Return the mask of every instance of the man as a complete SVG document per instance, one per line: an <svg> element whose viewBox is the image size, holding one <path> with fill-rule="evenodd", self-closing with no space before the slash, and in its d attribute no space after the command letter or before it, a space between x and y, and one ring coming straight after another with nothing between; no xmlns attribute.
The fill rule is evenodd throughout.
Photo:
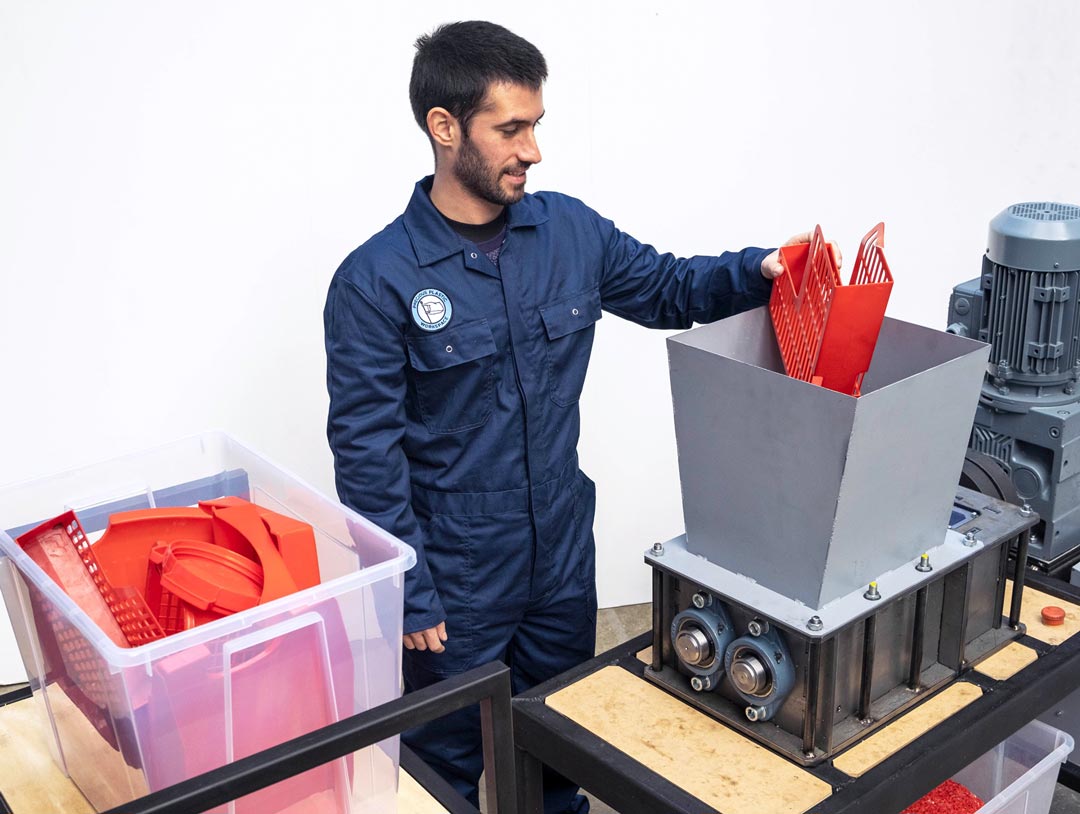
<svg viewBox="0 0 1080 814"><path fill-rule="evenodd" d="M542 86L548 74L544 58L534 46L499 26L480 21L448 24L418 39L410 86L413 114L434 148L435 174L417 183L405 213L349 256L331 282L325 313L330 413L328 428L340 498L417 549L417 566L405 575L404 672L408 691L498 658L511 667L517 693L593 656L596 606L593 539L594 485L578 468L579 401L595 330L603 310L653 328L685 328L767 303L772 280L782 272L777 253L754 248L715 257L674 258L641 244L577 200L554 193L525 194L527 171L541 160L535 130L544 113ZM474 802L482 765L478 712L475 708L406 733L405 741ZM567 782L551 777L545 782L547 811L586 811L588 804Z"/></svg>

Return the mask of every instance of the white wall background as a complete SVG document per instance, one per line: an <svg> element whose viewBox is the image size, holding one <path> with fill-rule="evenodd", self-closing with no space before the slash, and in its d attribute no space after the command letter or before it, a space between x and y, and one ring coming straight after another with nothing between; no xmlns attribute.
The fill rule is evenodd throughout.
<svg viewBox="0 0 1080 814"><path fill-rule="evenodd" d="M442 21L485 17L508 26L543 49L551 69L541 141L545 162L530 173L530 189L558 189L582 198L629 232L664 249L687 255L776 243L819 222L853 262L858 238L880 219L887 223L887 252L896 280L890 315L941 328L951 285L977 275L989 219L1011 202L1046 199L1080 203L1080 3L989 0L898 3L834 2L489 2L210 2L13 0L0 6L0 409L0 483L22 480L219 426L332 494L331 460L324 434L326 405L321 313L327 282L343 256L403 210L415 180L430 171L430 149L411 119L406 93L414 38ZM583 404L582 466L599 482L598 540L600 604L611 606L649 599L643 548L680 532L682 520L663 336L608 317L601 322Z"/></svg>

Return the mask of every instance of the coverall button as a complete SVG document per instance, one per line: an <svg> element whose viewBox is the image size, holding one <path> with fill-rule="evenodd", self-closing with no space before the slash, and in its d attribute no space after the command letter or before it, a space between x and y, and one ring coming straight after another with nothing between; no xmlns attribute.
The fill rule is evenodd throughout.
<svg viewBox="0 0 1080 814"><path fill-rule="evenodd" d="M471 259L477 259L478 256L477 253L473 252L470 254Z"/></svg>
<svg viewBox="0 0 1080 814"><path fill-rule="evenodd" d="M572 311L572 315L576 316L579 315L579 309L575 308L573 308Z"/></svg>
<svg viewBox="0 0 1080 814"><path fill-rule="evenodd" d="M451 345L447 345L445 349L447 353L449 353L453 352L453 346Z"/></svg>

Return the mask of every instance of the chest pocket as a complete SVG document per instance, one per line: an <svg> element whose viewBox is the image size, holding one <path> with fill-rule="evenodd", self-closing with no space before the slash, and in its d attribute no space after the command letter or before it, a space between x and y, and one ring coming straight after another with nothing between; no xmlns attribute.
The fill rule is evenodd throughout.
<svg viewBox="0 0 1080 814"><path fill-rule="evenodd" d="M540 308L547 338L548 374L552 401L561 406L570 406L578 402L584 382L592 347L595 323L602 315L598 287L556 301Z"/></svg>
<svg viewBox="0 0 1080 814"><path fill-rule="evenodd" d="M407 336L408 350L420 415L427 429L435 433L454 433L476 428L484 424L491 415L493 403L494 365L496 346L487 320L479 320L426 336Z"/></svg>

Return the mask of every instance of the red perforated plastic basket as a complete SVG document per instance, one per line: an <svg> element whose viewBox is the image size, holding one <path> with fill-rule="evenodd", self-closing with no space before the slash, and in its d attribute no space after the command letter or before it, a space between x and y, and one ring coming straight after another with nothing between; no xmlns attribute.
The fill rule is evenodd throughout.
<svg viewBox="0 0 1080 814"><path fill-rule="evenodd" d="M780 251L785 273L775 281L769 308L787 375L856 397L860 394L863 377L869 368L880 331L893 282L883 251L884 224L880 223L862 239L849 285L843 286L833 257L818 225L810 243L783 247Z"/></svg>

